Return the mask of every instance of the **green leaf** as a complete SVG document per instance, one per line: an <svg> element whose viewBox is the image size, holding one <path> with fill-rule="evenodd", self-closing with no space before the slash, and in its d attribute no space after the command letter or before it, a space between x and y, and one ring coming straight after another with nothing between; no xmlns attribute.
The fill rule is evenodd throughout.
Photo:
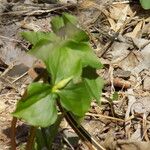
<svg viewBox="0 0 150 150"><path fill-rule="evenodd" d="M65 25L64 22L63 18L58 16L57 16L55 17L51 20L51 23L52 29L55 33L56 32L60 29Z"/></svg>
<svg viewBox="0 0 150 150"><path fill-rule="evenodd" d="M81 75L82 69L81 59L77 54L73 53L73 50L72 50L65 45L66 41L58 41L51 43L50 43L46 40L41 41L35 45L33 49L31 49L30 54L31 54L42 60L43 60L46 65L47 69L51 76L52 80L52 84L54 85L61 81L62 80L71 77L78 79Z"/></svg>
<svg viewBox="0 0 150 150"><path fill-rule="evenodd" d="M22 32L21 34L23 37L24 38L30 42L31 44L35 45L41 40L46 40L50 42L57 40L58 37L53 33L52 32L50 33L40 32L26 31L27 32Z"/></svg>
<svg viewBox="0 0 150 150"><path fill-rule="evenodd" d="M150 0L140 0L140 2L143 8L146 9L150 9Z"/></svg>
<svg viewBox="0 0 150 150"><path fill-rule="evenodd" d="M54 140L58 132L60 125L61 122L63 118L63 117L62 113L61 115L59 115L55 123L52 125L46 128L42 129L44 133L43 136L43 137L45 140L47 144L45 145L47 145L47 149L49 149L49 150L54 148L52 148Z"/></svg>
<svg viewBox="0 0 150 150"><path fill-rule="evenodd" d="M37 129L36 130L36 139L34 145L34 150L41 150L45 148L46 146L45 140L43 136L40 128L39 128Z"/></svg>
<svg viewBox="0 0 150 150"><path fill-rule="evenodd" d="M72 24L69 23L67 24L58 31L57 30L56 34L63 39L67 39L70 40L68 39L78 42L88 42L89 40L89 38L85 31L84 31L79 28L78 28Z"/></svg>
<svg viewBox="0 0 150 150"><path fill-rule="evenodd" d="M63 13L63 15L61 17L59 16L54 17L51 21L52 30L55 32L59 31L59 30L67 24L70 24L77 25L77 21L76 17L71 15L67 13Z"/></svg>
<svg viewBox="0 0 150 150"><path fill-rule="evenodd" d="M66 87L58 92L58 94L60 97L60 102L63 107L67 110L72 112L73 114L78 116L83 117L90 107L91 99L91 97L89 93L88 92L88 88L87 90L86 86L84 82L77 83L75 84L72 82L70 82Z"/></svg>
<svg viewBox="0 0 150 150"><path fill-rule="evenodd" d="M119 95L118 92L115 91L112 96L112 101L117 100L119 99Z"/></svg>
<svg viewBox="0 0 150 150"><path fill-rule="evenodd" d="M79 57L81 58L83 67L90 66L93 68L99 69L103 67L103 66L100 62L99 58L95 55L93 51L89 45L90 44L88 44L84 42L78 42L72 41L68 41L67 43L66 41L66 46L74 51L71 53L75 53Z"/></svg>
<svg viewBox="0 0 150 150"><path fill-rule="evenodd" d="M36 129L36 139L34 144L35 150L41 150L43 149L52 150L53 142L58 132L58 130L60 126L61 120L62 122L63 116L61 115L59 115L55 123L52 125L48 127L44 128L40 128Z"/></svg>
<svg viewBox="0 0 150 150"><path fill-rule="evenodd" d="M51 91L51 86L47 84L39 83L33 83L29 85L27 91L27 96L18 102L15 112L13 112L13 116L23 119L31 125L36 126L46 127L52 124L56 121L57 117L57 111L55 101L56 103L56 95L52 94Z"/></svg>
<svg viewBox="0 0 150 150"><path fill-rule="evenodd" d="M48 63L46 65L48 70L52 76L52 83L55 84L56 84L62 80L65 79L72 77L75 78L79 78L81 75L82 70L82 66L81 62L80 57L79 57L72 52L72 50L64 46L61 46L61 43L60 46L54 50L52 51L51 55L49 55Z"/></svg>
<svg viewBox="0 0 150 150"><path fill-rule="evenodd" d="M97 69L102 68L102 65L99 60L94 53L88 44L83 42L77 42L69 40L59 41L51 43L45 40L41 41L32 49L30 53L37 57L37 58L42 59L45 63L48 71L51 75L52 79L52 83L53 85L56 84L62 80L68 78L72 76L75 77L76 75L76 79L80 77L82 71L82 67L90 66Z"/></svg>
<svg viewBox="0 0 150 150"><path fill-rule="evenodd" d="M96 71L96 69L92 68L88 66L88 67L83 68L83 72L82 76L84 80L84 81L89 93L92 95L90 96L97 100L97 102L100 102L100 99L103 86L104 82L97 74Z"/></svg>
<svg viewBox="0 0 150 150"><path fill-rule="evenodd" d="M78 22L76 17L72 15L67 13L63 13L62 17L64 21L65 24L72 23L70 24L77 25Z"/></svg>
<svg viewBox="0 0 150 150"><path fill-rule="evenodd" d="M29 51L29 55L30 54L34 56L39 59L40 59L46 64L48 60L49 56L51 53L51 52L54 48L55 47L54 42L52 43L47 40L41 40Z"/></svg>

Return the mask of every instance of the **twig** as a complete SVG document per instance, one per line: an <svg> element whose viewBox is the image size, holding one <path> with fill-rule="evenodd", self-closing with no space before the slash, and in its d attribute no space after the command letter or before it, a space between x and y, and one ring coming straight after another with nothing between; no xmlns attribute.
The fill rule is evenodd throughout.
<svg viewBox="0 0 150 150"><path fill-rule="evenodd" d="M6 39L10 41L19 42L19 43L22 42L22 41L12 38L0 35L0 38Z"/></svg>
<svg viewBox="0 0 150 150"><path fill-rule="evenodd" d="M13 117L11 124L11 150L16 150L16 140L15 142L16 128L17 118L15 117Z"/></svg>
<svg viewBox="0 0 150 150"><path fill-rule="evenodd" d="M8 73L14 66L13 62L12 64L8 66L8 67L0 76L1 77L2 77Z"/></svg>
<svg viewBox="0 0 150 150"><path fill-rule="evenodd" d="M82 140L85 144L87 147L88 145L89 150L95 150L95 148L99 150L107 150L102 146L92 137L91 136L84 128L83 126L78 124L71 114L65 111L61 106L59 102L60 101L57 101L58 103L59 108L62 113L64 114L65 118L69 124L72 128Z"/></svg>
<svg viewBox="0 0 150 150"><path fill-rule="evenodd" d="M115 39L117 39L119 34L122 34L123 30L127 24L131 21L133 17L136 13L135 11L130 18L125 21L125 22L118 30L112 38L111 41L110 41L104 46L103 50L99 52L98 56L101 57L107 52L112 45Z"/></svg>
<svg viewBox="0 0 150 150"><path fill-rule="evenodd" d="M29 49L23 44L21 40L19 40L12 38L0 35L0 39L1 38L5 39L11 42L16 42L20 44L21 46L27 50Z"/></svg>
<svg viewBox="0 0 150 150"><path fill-rule="evenodd" d="M119 4L128 4L132 1L129 0L125 0L127 1L115 2L111 3L114 5Z"/></svg>
<svg viewBox="0 0 150 150"><path fill-rule="evenodd" d="M127 93L128 95L128 107L125 115L125 119L128 119L130 115L132 105L136 102L136 99L134 95L133 89L128 89ZM130 131L131 121L127 121L125 124L125 129L126 137L128 137L129 139L130 135ZM133 95L130 95L131 94Z"/></svg>
<svg viewBox="0 0 150 150"><path fill-rule="evenodd" d="M11 124L11 130L12 134L11 141L11 150L16 150L16 142L15 142L16 128L17 118L15 117L13 117ZM32 146L34 139L35 134L35 130L36 128L35 127L31 127L30 132L30 134L29 139L27 143L26 150L33 150L31 149L27 149L30 148ZM38 75L33 81L34 82L39 81L41 79L42 75L43 74ZM28 91L25 91L22 97L22 98L26 96L26 92Z"/></svg>
<svg viewBox="0 0 150 150"><path fill-rule="evenodd" d="M18 88L6 78L0 76L0 79L8 85L6 86L8 86L14 89L18 92Z"/></svg>
<svg viewBox="0 0 150 150"><path fill-rule="evenodd" d="M65 5L57 7L50 9L42 10L44 9L32 10L34 11L26 10L22 10L18 11L8 12L0 14L0 16L7 15L14 15L19 16L20 15L29 16L36 15L40 15L44 13L49 13L54 11L63 9L71 7L75 7L77 5L73 4L68 4L66 5Z"/></svg>
<svg viewBox="0 0 150 150"><path fill-rule="evenodd" d="M35 136L36 128L32 126L31 125L30 131L30 135L29 135L26 147L26 150L32 150L33 149L33 145Z"/></svg>
<svg viewBox="0 0 150 150"><path fill-rule="evenodd" d="M29 73L27 72L29 71L26 72L13 81L10 83L14 83L22 78Z"/></svg>
<svg viewBox="0 0 150 150"><path fill-rule="evenodd" d="M131 87L131 83L130 82L123 79L116 77L118 78L114 78L113 81L113 86L116 87L117 87L125 89L129 89ZM111 83L111 81L107 81L107 83L105 84L110 85Z"/></svg>
<svg viewBox="0 0 150 150"><path fill-rule="evenodd" d="M113 120L123 122L124 122L126 121L122 119L109 116L99 114L87 113L86 114L86 115L91 116L104 118Z"/></svg>
<svg viewBox="0 0 150 150"><path fill-rule="evenodd" d="M64 140L68 145L71 149L71 150L75 150L66 137L63 137Z"/></svg>

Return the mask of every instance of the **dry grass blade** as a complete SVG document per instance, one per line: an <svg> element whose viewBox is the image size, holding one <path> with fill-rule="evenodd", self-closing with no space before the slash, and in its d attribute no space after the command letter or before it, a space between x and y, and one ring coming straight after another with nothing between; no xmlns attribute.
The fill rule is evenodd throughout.
<svg viewBox="0 0 150 150"><path fill-rule="evenodd" d="M125 122L126 121L122 119L109 116L99 114L87 113L86 114L87 116L91 116L96 117L104 118L112 120L117 121Z"/></svg>

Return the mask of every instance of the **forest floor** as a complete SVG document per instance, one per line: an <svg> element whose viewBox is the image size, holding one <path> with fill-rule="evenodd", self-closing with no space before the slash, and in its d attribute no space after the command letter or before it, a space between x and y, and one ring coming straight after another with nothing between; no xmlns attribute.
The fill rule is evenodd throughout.
<svg viewBox="0 0 150 150"><path fill-rule="evenodd" d="M75 0L70 0L68 4L65 0L51 4L49 0L38 1L28 0L23 0L19 1L15 0L0 0L0 150L6 150L10 149L10 143L11 131L10 129L12 117L11 113L15 110L16 104L23 94L28 84L30 84L36 75L34 68L41 65L39 61L27 54L27 52L30 48L30 45L22 38L20 33L23 31L40 31L47 32L51 31L50 21L54 16L63 14L61 12L68 12L77 16L81 28L86 31L89 36L94 51L104 66L102 70L98 70L99 75L105 79L106 83L103 89L101 101L101 105L99 105L94 102L91 104L91 108L86 115L82 125L86 130L102 147L102 149L111 150L149 150L150 144L150 59L150 11L143 10L138 2L134 1L127 1L123 0L119 1L107 0L83 0L78 2ZM69 137L76 138L76 135L66 122L64 121L61 126L60 132L62 136L63 142L60 144L55 143L58 147L54 149L77 149L88 149L83 142L71 143ZM16 138L18 149L24 149L22 148L27 139L29 126L21 121L18 121L17 126L17 134Z"/></svg>

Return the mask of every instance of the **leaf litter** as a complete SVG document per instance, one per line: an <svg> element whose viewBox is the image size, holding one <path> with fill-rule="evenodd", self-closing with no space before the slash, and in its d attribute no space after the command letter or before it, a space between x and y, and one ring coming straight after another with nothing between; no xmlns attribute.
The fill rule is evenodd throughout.
<svg viewBox="0 0 150 150"><path fill-rule="evenodd" d="M79 3L77 16L83 29L89 34L94 51L100 58L104 65L104 68L98 72L107 81L103 90L100 106L95 103L92 103L91 107L82 124L89 133L106 149L120 149L125 150L129 149L134 150L139 149L148 150L150 145L149 141L150 139L150 114L150 93L149 95L150 88L149 84L150 78L150 50L150 40L149 42L150 25L149 12L145 12L137 3L130 4L130 2L124 3L125 1L108 1L106 2L85 0ZM0 43L0 70L1 74L0 83L0 98L1 102L0 113L1 122L0 124L2 128L0 133L1 137L0 141L1 149L9 149L9 139L4 131L10 127L11 117L9 113L13 111L17 99L19 99L25 88L32 80L32 75L36 73L33 67L38 61L25 54L30 45L21 40L18 33L24 30L41 31L46 32L50 30L49 22L56 11L61 12L59 9L47 12L37 10L33 12L25 9L25 14L19 10L22 17L17 17L12 13L17 7L15 6L21 6L22 4L14 1L9 3L5 1L0 6L0 10L2 13L9 12L8 16L5 17L1 16ZM34 3L31 1L25 0L23 4L31 5L37 4L38 7L42 4ZM118 100L111 100L111 96L116 92L118 92ZM7 18L12 18L14 15L13 24L10 25ZM61 127L71 132L70 126L66 125ZM80 149L86 149L84 143L80 144ZM76 13L77 9L71 9L67 7L72 13ZM46 4L54 8L59 6L57 5ZM66 1L61 1L61 5L66 4ZM18 70L22 70L18 73L16 67L21 66ZM41 18L44 12L45 19ZM22 76L25 72L30 73ZM13 9L9 9L10 4ZM18 91L12 87L17 87ZM76 4L75 0L72 5Z"/></svg>

